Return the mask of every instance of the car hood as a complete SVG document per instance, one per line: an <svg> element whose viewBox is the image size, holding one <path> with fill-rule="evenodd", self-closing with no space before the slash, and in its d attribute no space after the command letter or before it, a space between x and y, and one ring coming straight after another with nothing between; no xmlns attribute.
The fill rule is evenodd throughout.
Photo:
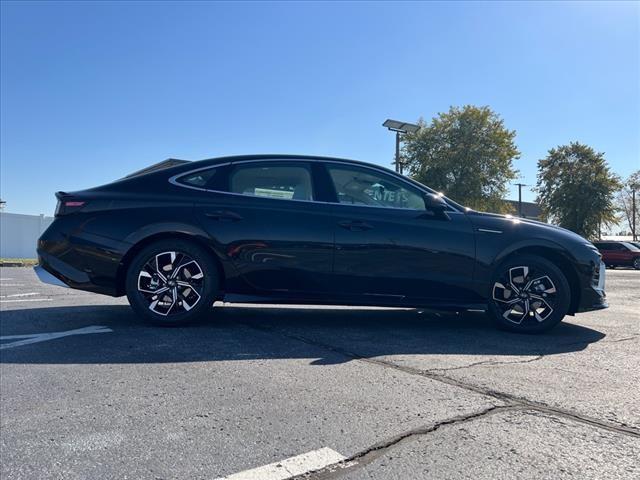
<svg viewBox="0 0 640 480"><path fill-rule="evenodd" d="M544 237L550 240L554 240L561 244L566 242L585 244L590 242L576 233L561 227L538 221L505 215L500 214L471 211L469 217L476 228L499 228L508 229L515 232L519 231L524 235L528 235Z"/></svg>

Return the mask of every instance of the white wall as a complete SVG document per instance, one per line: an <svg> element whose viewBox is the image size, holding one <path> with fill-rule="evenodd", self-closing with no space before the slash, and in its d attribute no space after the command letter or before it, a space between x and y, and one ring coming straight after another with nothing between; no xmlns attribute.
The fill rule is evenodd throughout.
<svg viewBox="0 0 640 480"><path fill-rule="evenodd" d="M46 217L42 215L26 215L0 212L0 257L7 258L37 258L36 249L37 241L41 234L53 221L53 217Z"/></svg>

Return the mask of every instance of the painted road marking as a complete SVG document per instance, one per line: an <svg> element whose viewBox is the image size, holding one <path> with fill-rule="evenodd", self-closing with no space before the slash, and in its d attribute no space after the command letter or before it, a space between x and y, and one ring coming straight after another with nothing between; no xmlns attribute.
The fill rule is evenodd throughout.
<svg viewBox="0 0 640 480"><path fill-rule="evenodd" d="M31 292L27 293L22 293L6 295L1 295L0 298L6 298L21 297L30 296L39 295L39 292Z"/></svg>
<svg viewBox="0 0 640 480"><path fill-rule="evenodd" d="M52 340L73 335L79 335L99 333L106 333L113 332L112 329L102 326L91 326L67 331L35 334L12 335L0 336L0 341L9 340L16 340L16 341L0 345L0 350L36 343Z"/></svg>
<svg viewBox="0 0 640 480"><path fill-rule="evenodd" d="M0 303L19 302L30 302L47 301L51 301L54 299L48 298L43 298L39 299L8 299L0 300Z"/></svg>
<svg viewBox="0 0 640 480"><path fill-rule="evenodd" d="M13 287L20 286L24 286L24 284L8 284L2 283L1 285L0 283L0 287L9 287L9 286Z"/></svg>
<svg viewBox="0 0 640 480"><path fill-rule="evenodd" d="M331 449L326 447L260 467L233 474L225 477L221 477L215 480L285 480L295 476L311 472L345 460L346 457Z"/></svg>

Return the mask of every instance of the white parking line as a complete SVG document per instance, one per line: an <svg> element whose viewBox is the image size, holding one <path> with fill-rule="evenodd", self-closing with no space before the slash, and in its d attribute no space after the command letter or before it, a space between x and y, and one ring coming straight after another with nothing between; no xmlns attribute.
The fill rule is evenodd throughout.
<svg viewBox="0 0 640 480"><path fill-rule="evenodd" d="M7 340L16 340L16 341L0 345L0 350L36 343L52 340L72 335L79 335L99 333L106 333L113 332L113 330L103 326L90 326L83 328L59 332L13 335L0 336L0 341Z"/></svg>
<svg viewBox="0 0 640 480"><path fill-rule="evenodd" d="M24 286L24 284L8 284L2 283L1 285L0 283L0 287L9 287L9 286L13 287L20 286Z"/></svg>
<svg viewBox="0 0 640 480"><path fill-rule="evenodd" d="M0 300L0 303L19 302L30 302L47 301L51 301L54 299L48 298L43 298L39 299L10 299Z"/></svg>
<svg viewBox="0 0 640 480"><path fill-rule="evenodd" d="M344 456L333 450L326 447L260 467L233 474L225 477L221 477L215 480L285 480L295 476L305 474L345 460Z"/></svg>
<svg viewBox="0 0 640 480"><path fill-rule="evenodd" d="M39 295L39 292L30 292L26 293L22 293L6 295L1 295L0 298L6 298L21 297L30 296Z"/></svg>
<svg viewBox="0 0 640 480"><path fill-rule="evenodd" d="M1 281L14 280L14 278L10 277L3 277L5 278L0 278L0 283Z"/></svg>

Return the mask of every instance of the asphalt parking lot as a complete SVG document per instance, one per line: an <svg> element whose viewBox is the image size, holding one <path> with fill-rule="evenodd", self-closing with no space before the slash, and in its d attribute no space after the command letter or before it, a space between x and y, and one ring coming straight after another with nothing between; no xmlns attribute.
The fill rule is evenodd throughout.
<svg viewBox="0 0 640 480"><path fill-rule="evenodd" d="M29 268L0 269L0 357L1 471L2 479L66 478L90 479L282 479L286 478L403 479L442 478L640 478L640 271L607 270L608 310L571 317L548 335L524 336L495 330L481 315L441 315L413 310L348 308L215 306L210 318L189 328L165 329L144 326L124 301L40 284Z"/></svg>

